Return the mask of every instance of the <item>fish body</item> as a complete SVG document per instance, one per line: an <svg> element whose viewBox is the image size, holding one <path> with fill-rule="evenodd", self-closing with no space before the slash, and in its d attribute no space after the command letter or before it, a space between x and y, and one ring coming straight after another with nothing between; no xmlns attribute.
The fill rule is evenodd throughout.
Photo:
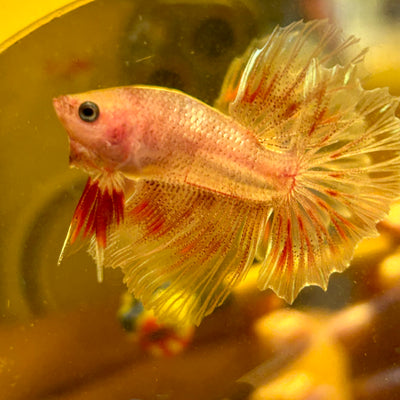
<svg viewBox="0 0 400 400"><path fill-rule="evenodd" d="M280 154L269 150L261 145L253 133L229 116L181 92L153 87L134 86L108 89L87 93L82 96L64 96L57 98L54 102L57 112L64 116L63 121L70 135L71 155L71 165L93 172L106 170L110 173L121 172L129 179L143 179L154 180L181 185L190 185L246 200L263 201L270 200L283 190L288 190L297 168L294 158L289 154ZM77 117L76 108L88 99L95 104L101 104L101 114L97 120L89 124Z"/></svg>
<svg viewBox="0 0 400 400"><path fill-rule="evenodd" d="M376 223L384 217L390 204L398 197L400 186L400 121L394 116L398 101L382 88L367 92L361 87L359 67L365 51L350 51L357 41L353 37L343 38L335 27L324 21L294 23L284 28L277 27L268 38L254 41L243 56L233 61L213 108L177 90L145 86L119 87L60 97L54 100L55 109L70 137L70 164L87 172L90 177L74 214L60 259L74 242L88 242L88 250L97 263L99 280L104 266L122 268L128 289L162 320L169 322L198 323L218 306L258 259L260 289L270 288L291 303L303 287L316 283L326 289L330 273L346 269L357 243L364 237L376 235Z"/></svg>

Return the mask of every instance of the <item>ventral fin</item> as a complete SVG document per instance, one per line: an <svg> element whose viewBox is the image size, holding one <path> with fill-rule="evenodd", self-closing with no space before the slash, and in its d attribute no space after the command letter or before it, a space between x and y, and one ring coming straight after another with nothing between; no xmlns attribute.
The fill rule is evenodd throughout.
<svg viewBox="0 0 400 400"><path fill-rule="evenodd" d="M102 281L102 272L104 257L104 249L106 248L110 231L119 226L124 221L124 209L125 197L123 185L123 178L115 176L101 176L95 177L89 177L84 190L75 210L58 262L60 264L66 252L69 247L79 245L93 239L96 245L96 260L98 271L98 280Z"/></svg>

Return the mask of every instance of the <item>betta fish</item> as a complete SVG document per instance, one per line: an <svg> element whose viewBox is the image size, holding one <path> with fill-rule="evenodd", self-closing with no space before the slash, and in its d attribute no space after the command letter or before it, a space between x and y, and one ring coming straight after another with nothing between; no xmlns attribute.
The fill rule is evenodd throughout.
<svg viewBox="0 0 400 400"><path fill-rule="evenodd" d="M70 165L88 173L89 179L74 214L60 259L71 246L86 244L97 265L99 281L104 267L121 268L128 290L163 321L199 323L226 299L232 288L240 282L257 260L259 290L270 288L291 304L302 288L317 284L326 290L330 274L347 268L357 244L362 238L377 235L376 224L385 217L391 203L398 197L400 188L400 122L394 114L399 102L385 89L365 90L362 86L364 50L357 49L357 39L352 36L345 38L337 28L325 21L295 22L285 28L277 27L267 38L254 40L244 54L232 62L222 86L220 94L213 107L177 90L143 85L111 88L54 98L55 111L70 136Z"/></svg>

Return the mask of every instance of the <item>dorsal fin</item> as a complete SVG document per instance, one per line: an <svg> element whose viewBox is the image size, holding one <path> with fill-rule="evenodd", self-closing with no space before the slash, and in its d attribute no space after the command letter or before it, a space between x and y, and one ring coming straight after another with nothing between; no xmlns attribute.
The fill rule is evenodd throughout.
<svg viewBox="0 0 400 400"><path fill-rule="evenodd" d="M328 68L340 62L346 70L361 61L366 50L357 50L353 58L346 53L348 48L359 41L353 36L343 39L340 31L333 25L324 20L316 20L307 23L295 22L284 28L278 27L266 38L253 41L242 57L238 58L232 63L222 86L221 93L215 104L217 108L229 114L248 128L269 148L280 150L291 149L299 141L299 136L292 126L302 116L318 101L323 106L325 93L321 92L320 84L327 79Z"/></svg>

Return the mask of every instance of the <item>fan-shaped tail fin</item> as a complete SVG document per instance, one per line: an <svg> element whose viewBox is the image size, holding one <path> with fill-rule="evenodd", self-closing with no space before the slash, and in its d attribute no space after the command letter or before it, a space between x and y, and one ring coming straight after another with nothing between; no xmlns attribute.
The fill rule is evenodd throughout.
<svg viewBox="0 0 400 400"><path fill-rule="evenodd" d="M332 272L346 269L356 245L363 237L376 235L376 223L384 217L390 204L400 195L400 121L394 116L399 101L390 95L386 89L364 90L360 84L363 52L357 49L350 55L357 41L354 37L343 38L340 31L326 21L313 21L307 23L299 22L275 30L267 39L253 43L243 57L233 62L216 105L251 130L265 147L297 158L298 168L291 192L274 199L267 221L264 239L257 252L262 259L259 280L261 290L269 287L289 302L293 301L303 286L315 284L326 288L329 276Z"/></svg>

